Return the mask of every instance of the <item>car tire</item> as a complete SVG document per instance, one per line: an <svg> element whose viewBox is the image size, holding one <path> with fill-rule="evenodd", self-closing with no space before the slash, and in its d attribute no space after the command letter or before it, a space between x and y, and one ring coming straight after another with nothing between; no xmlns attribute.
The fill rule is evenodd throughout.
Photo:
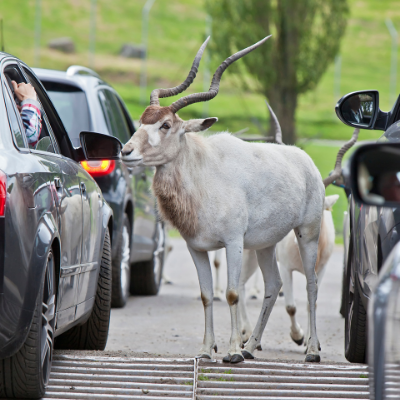
<svg viewBox="0 0 400 400"><path fill-rule="evenodd" d="M162 273L164 265L165 245L165 232L164 225L158 221L156 233L155 248L152 259L148 261L140 262L134 264L131 269L130 292L135 295L156 295L160 289L161 283Z"/></svg>
<svg viewBox="0 0 400 400"><path fill-rule="evenodd" d="M342 285L341 300L340 311L339 311L343 318L345 318L346 314L346 294L348 289L346 286L346 281L347 283L346 276L346 270L345 265L343 265L342 280Z"/></svg>
<svg viewBox="0 0 400 400"><path fill-rule="evenodd" d="M0 398L40 398L44 396L46 387L49 380L53 354L55 319L56 295L55 268L55 262L53 254L51 250L48 254L43 283L39 292L31 326L26 340L18 352L13 356L0 361Z"/></svg>
<svg viewBox="0 0 400 400"><path fill-rule="evenodd" d="M361 299L358 286L356 282L352 282L351 277L351 269L354 264L354 253L351 245L350 244L349 259L350 265L347 266L346 283L345 324L345 356L348 361L354 363L366 363L367 334L367 315Z"/></svg>
<svg viewBox="0 0 400 400"><path fill-rule="evenodd" d="M130 284L130 266L131 244L131 229L129 219L127 214L124 214L123 225L118 239L116 255L113 259L112 266L112 293L111 306L117 308L124 307L129 296Z"/></svg>
<svg viewBox="0 0 400 400"><path fill-rule="evenodd" d="M57 337L55 343L57 349L88 350L104 350L107 342L109 327L111 307L112 268L111 265L111 248L109 231L107 227L104 241L101 262L94 305L89 318L84 324L76 326Z"/></svg>

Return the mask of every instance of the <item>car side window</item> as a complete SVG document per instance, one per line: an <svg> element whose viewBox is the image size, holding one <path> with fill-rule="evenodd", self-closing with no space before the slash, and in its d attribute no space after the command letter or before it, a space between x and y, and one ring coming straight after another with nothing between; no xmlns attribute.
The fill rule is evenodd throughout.
<svg viewBox="0 0 400 400"><path fill-rule="evenodd" d="M59 154L59 145L55 136L53 130L49 121L44 107L43 107L45 95L44 95L42 87L38 83L37 81L28 70L25 69L25 73L28 75L29 81L35 89L37 96L37 101L41 104L42 124L42 130L39 139L38 143L36 145L34 150L38 151L42 151Z"/></svg>
<svg viewBox="0 0 400 400"><path fill-rule="evenodd" d="M5 99L7 113L10 126L12 134L13 134L14 142L18 148L26 148L28 147L27 143L24 139L24 135L21 131L21 126L19 122L19 118L16 113L15 108L13 104L13 100L10 97L9 93L4 84L3 88L3 92Z"/></svg>
<svg viewBox="0 0 400 400"><path fill-rule="evenodd" d="M106 123L110 134L118 138L123 144L127 142L130 137L130 133L129 128L124 115L123 111L119 102L115 95L111 91L106 89L101 89L98 94L100 102Z"/></svg>

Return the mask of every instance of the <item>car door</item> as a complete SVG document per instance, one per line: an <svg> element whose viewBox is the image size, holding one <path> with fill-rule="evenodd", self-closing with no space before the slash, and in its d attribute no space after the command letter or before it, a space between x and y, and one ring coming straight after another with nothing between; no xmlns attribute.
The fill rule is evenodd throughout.
<svg viewBox="0 0 400 400"><path fill-rule="evenodd" d="M35 77L27 68L24 72L36 91L39 101L42 105L42 131L37 145L29 151L46 167L48 178L48 183L57 208L57 216L61 250L60 259L59 286L57 300L57 324L55 328L59 329L73 322L76 318L76 310L79 303L79 284L82 260L82 236L83 232L82 217L82 198L78 164L61 155L58 143L48 119L46 112L54 112L49 109L43 110L45 93Z"/></svg>
<svg viewBox="0 0 400 400"><path fill-rule="evenodd" d="M4 233L4 260L13 260L13 263L6 262L3 267L2 276L7 276L7 279L1 282L1 289L4 294L5 298L12 299L13 304L20 309L33 310L34 304L27 302L29 296L24 297L22 293L27 293L28 288L31 284L32 272L36 273L30 267L32 252L35 248L35 240L39 223L43 218L56 216L56 212L49 185L49 177L45 166L34 157L30 153L24 132L24 128L12 91L11 78L19 83L24 81L22 73L17 63L11 60L2 64L1 79L3 98L6 108L7 117L14 145L18 152L10 152L7 158L1 160L2 167L8 174L8 187L10 223L6 225ZM7 337L9 328L13 330L13 324L18 323L18 313L10 315L14 318L8 318L7 313L3 313L0 318L0 335Z"/></svg>
<svg viewBox="0 0 400 400"><path fill-rule="evenodd" d="M126 180L132 182L134 199L134 227L133 236L134 244L133 251L131 255L133 261L146 260L150 258L154 249L154 238L156 225L155 204L155 200L151 193L151 186L154 173L154 168L150 167L142 167L128 168L122 164L122 169L126 176ZM123 144L127 142L134 133L133 129L133 125L119 97L112 90L105 88L99 89L99 97L109 133L118 138Z"/></svg>
<svg viewBox="0 0 400 400"><path fill-rule="evenodd" d="M102 248L101 235L97 234L102 230L102 221L101 217L102 201L101 191L94 179L79 165L77 173L82 201L82 224L83 228L82 239L81 273L80 272L78 295L78 304L76 312L76 319L85 314L92 308L96 292L98 271L100 267L100 256L102 253Z"/></svg>

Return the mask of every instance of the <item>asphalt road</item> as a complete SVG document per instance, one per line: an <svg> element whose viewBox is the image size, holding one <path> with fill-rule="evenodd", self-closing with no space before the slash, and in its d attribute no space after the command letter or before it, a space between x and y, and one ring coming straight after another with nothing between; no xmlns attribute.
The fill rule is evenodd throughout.
<svg viewBox="0 0 400 400"><path fill-rule="evenodd" d="M171 240L173 249L169 256L164 270L173 283L169 285L163 284L158 296L131 297L124 309L112 309L110 331L106 351L128 354L133 353L144 355L193 357L197 354L202 342L204 331L204 316L202 303L199 298L200 291L195 268L184 241L180 239ZM344 355L344 320L339 313L341 291L342 261L343 254L341 246L336 246L319 289L317 308L317 330L322 349L320 358L324 362L346 362ZM263 350L255 353L256 357L268 360L292 360L303 361L305 347L296 345L290 338L290 320L285 309L284 300L281 296L277 300L268 322L261 342ZM225 300L214 302L214 319L216 339L218 346L216 358L221 359L228 351L230 334L230 316L228 304ZM297 306L298 321L305 331L307 316L307 301L304 276L294 272L294 289ZM258 300L247 299L250 321L255 324L261 308L261 295ZM221 273L223 288L226 288L226 261L222 262ZM261 275L258 287L262 288ZM247 285L254 283L252 277Z"/></svg>

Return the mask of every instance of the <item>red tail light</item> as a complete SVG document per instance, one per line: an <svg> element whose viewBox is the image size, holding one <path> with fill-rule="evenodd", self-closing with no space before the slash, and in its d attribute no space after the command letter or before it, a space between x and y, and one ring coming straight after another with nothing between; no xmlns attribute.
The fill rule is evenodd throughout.
<svg viewBox="0 0 400 400"><path fill-rule="evenodd" d="M0 171L0 216L4 216L5 212L6 198L7 178L4 172Z"/></svg>
<svg viewBox="0 0 400 400"><path fill-rule="evenodd" d="M82 161L81 164L86 171L92 176L95 177L99 177L107 175L111 173L115 168L115 161L113 160L101 160L97 161Z"/></svg>

